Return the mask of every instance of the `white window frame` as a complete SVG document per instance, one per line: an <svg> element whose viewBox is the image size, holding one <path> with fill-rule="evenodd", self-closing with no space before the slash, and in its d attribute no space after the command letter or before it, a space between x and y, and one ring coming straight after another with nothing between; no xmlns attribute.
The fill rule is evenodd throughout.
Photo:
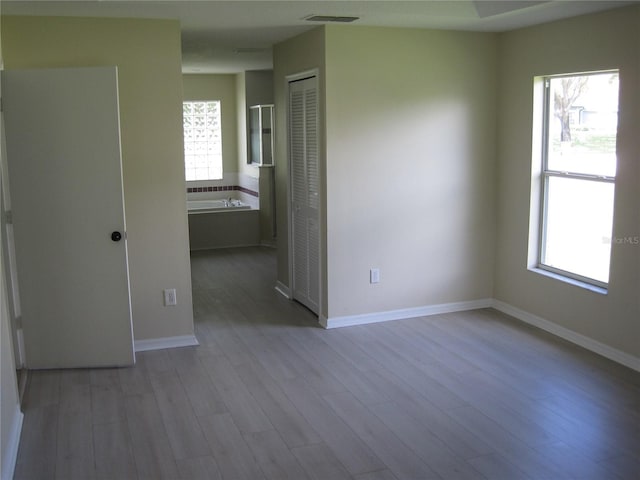
<svg viewBox="0 0 640 480"><path fill-rule="evenodd" d="M183 101L183 112L185 104L210 103L217 103L218 121L218 128L216 129L219 137L219 153L207 154L207 162L212 162L219 161L220 177L211 177L199 179L188 179L187 168L187 141L183 122L183 134L185 138L184 143L185 147L184 154L185 178L188 183L214 181L223 179L224 169L222 135L222 104L221 100L191 100L187 101Z"/></svg>
<svg viewBox="0 0 640 480"><path fill-rule="evenodd" d="M540 273L546 273L555 278L582 286L606 294L608 287L608 283L584 276L576 273L551 266L544 263L546 243L548 204L549 178L556 177L583 181L600 182L613 184L615 190L616 176L597 175L549 169L549 124L551 104L551 90L550 85L551 79L612 73L619 73L618 70L601 71L552 75L538 77L542 82L542 107L539 111L541 115L534 114L534 122L541 122L539 128L534 124L534 150L536 143L540 141L540 152L539 183L537 187L534 183L532 191L539 196L539 202L537 223L538 227L537 244L536 250L537 254L534 269ZM536 181L536 169L534 164L533 175L533 180ZM540 95L534 95L534 101L539 101ZM534 111L539 107L534 104ZM538 134L539 140L535 139Z"/></svg>

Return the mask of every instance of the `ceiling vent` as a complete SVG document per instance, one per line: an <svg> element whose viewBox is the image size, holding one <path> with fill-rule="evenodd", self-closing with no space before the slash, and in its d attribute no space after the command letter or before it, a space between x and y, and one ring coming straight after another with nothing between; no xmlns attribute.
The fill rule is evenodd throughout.
<svg viewBox="0 0 640 480"><path fill-rule="evenodd" d="M359 19L359 17L349 16L340 16L318 15L311 15L303 18L304 20L314 22L327 22L346 23L350 23L355 21Z"/></svg>
<svg viewBox="0 0 640 480"><path fill-rule="evenodd" d="M244 54L261 53L266 52L271 50L270 48L266 47L239 47L232 50L236 54Z"/></svg>

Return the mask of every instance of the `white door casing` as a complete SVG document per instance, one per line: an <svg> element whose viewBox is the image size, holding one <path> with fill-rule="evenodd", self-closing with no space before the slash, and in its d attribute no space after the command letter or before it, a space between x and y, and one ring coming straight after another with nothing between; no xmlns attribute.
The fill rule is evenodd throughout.
<svg viewBox="0 0 640 480"><path fill-rule="evenodd" d="M24 368L24 346L21 333L20 306L19 292L17 280L13 228L11 216L11 203L7 171L4 123L4 113L0 111L0 148L2 149L0 163L0 202L2 206L0 213L0 224L2 231L2 252L4 265L5 283L7 290L7 299L11 333L12 337L15 365L18 370Z"/></svg>
<svg viewBox="0 0 640 480"><path fill-rule="evenodd" d="M27 368L63 368L131 365L135 362L132 328L123 195L117 75L116 67L3 71L3 96L7 154L18 277L20 292ZM112 232L119 232L122 240L112 241Z"/></svg>

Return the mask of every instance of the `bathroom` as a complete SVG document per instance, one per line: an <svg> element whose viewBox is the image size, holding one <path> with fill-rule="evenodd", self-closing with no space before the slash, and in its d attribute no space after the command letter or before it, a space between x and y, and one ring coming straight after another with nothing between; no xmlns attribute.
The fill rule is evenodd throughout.
<svg viewBox="0 0 640 480"><path fill-rule="evenodd" d="M221 148L222 168L205 173L189 173L189 159L187 159L186 193L189 224L190 251L260 245L275 247L276 243L274 189L274 171L270 145L271 131L269 121L272 107L255 107L273 104L273 73L270 69L230 74L183 73L183 102L218 102L221 136ZM251 154L250 118L257 112L261 112L264 153L260 163L260 155ZM186 152L188 152L189 138L185 137ZM204 175L216 179L201 179Z"/></svg>

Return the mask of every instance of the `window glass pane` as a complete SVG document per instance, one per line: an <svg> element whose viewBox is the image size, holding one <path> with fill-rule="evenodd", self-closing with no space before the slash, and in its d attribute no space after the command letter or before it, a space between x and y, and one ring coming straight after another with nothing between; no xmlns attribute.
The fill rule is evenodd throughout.
<svg viewBox="0 0 640 480"><path fill-rule="evenodd" d="M609 278L609 268L612 228L614 192L614 184L602 182L549 176L547 186L546 234L543 240L544 255L541 260L542 264L607 283Z"/></svg>
<svg viewBox="0 0 640 480"><path fill-rule="evenodd" d="M187 181L222 179L222 144L220 115L221 111L219 100L211 102L183 102L183 111L184 140L185 150L185 176Z"/></svg>
<svg viewBox="0 0 640 480"><path fill-rule="evenodd" d="M585 75L554 77L549 78L548 139L548 161L547 168L551 170L614 177L616 172L616 142L618 103L618 84L619 76L617 72L610 72Z"/></svg>

